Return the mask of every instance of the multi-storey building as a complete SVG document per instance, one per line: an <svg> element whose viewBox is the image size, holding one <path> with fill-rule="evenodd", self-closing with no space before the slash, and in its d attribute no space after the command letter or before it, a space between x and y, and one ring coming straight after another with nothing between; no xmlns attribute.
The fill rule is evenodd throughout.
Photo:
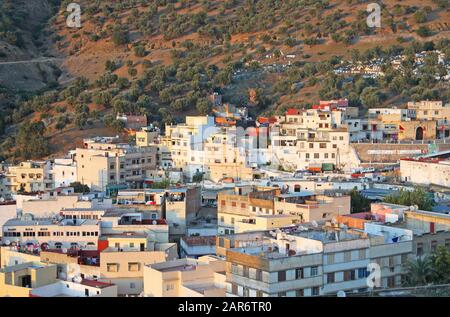
<svg viewBox="0 0 450 317"><path fill-rule="evenodd" d="M147 296L160 297L225 297L225 261L214 256L204 256L197 259L186 258L182 259L146 265L144 268L144 294Z"/></svg>
<svg viewBox="0 0 450 317"><path fill-rule="evenodd" d="M345 168L350 169L359 162L349 147L350 138L348 129L344 123L346 117L344 112L336 109L329 111L318 109L301 110L293 109L289 109L284 116L280 118L277 123L271 126L271 147L274 160L284 167L292 170L314 168L320 167L324 164L331 164L333 168Z"/></svg>
<svg viewBox="0 0 450 317"><path fill-rule="evenodd" d="M34 219L28 219L24 217L20 219L10 219L2 226L3 238L11 244L30 245L40 246L45 245L46 248L80 248L95 249L98 243L98 239L100 235L100 221L92 219L64 219L60 220L44 219L40 220Z"/></svg>
<svg viewBox="0 0 450 317"><path fill-rule="evenodd" d="M204 142L209 136L217 131L214 120L214 117L206 116L186 116L186 121L187 122L175 125L166 125L165 134L161 139L160 151L162 160L164 153L170 152L171 166L182 169L186 176L190 179L198 172L202 172L203 164L203 158ZM164 158L167 160L167 153Z"/></svg>
<svg viewBox="0 0 450 317"><path fill-rule="evenodd" d="M394 285L400 285L402 268L397 259L406 260L412 249L412 233L408 230L400 229L400 236L397 228L392 228L373 225L366 228L364 232L340 229L333 226L321 228L311 228L303 227L299 230L288 233L280 231L265 233L261 236L248 236L249 240L240 243L241 245L226 250L227 272L227 296L244 296L248 297L281 296L295 297L302 296L316 296L328 294L335 294L339 291L351 292L366 291L370 286L367 281L369 271L368 263L384 262L385 259L395 258L395 264L387 263L388 269L382 264L380 268L380 279L376 280L374 287L390 287Z"/></svg>
<svg viewBox="0 0 450 317"><path fill-rule="evenodd" d="M350 197L346 195L317 195L311 192L307 192L281 193L280 189L261 188L261 190L249 187L237 187L232 191L223 191L218 194L218 234L224 234L237 233L273 229L292 226L292 225L307 222L329 220L340 215L345 215L350 213Z"/></svg>
<svg viewBox="0 0 450 317"><path fill-rule="evenodd" d="M235 187L234 189L220 192L217 199L218 203L218 234L231 234L235 232L235 225L237 222L241 223L250 222L250 219L258 214L270 215L274 215L274 196L281 191L279 189L263 188L259 191L250 187Z"/></svg>
<svg viewBox="0 0 450 317"><path fill-rule="evenodd" d="M169 233L172 239L178 240L182 236L186 235L188 223L194 219L201 206L201 188L198 186L188 186L182 187L166 189L155 189L127 190L119 191L117 199L117 203L123 208L132 208L145 211L151 214L151 219L165 218L169 226Z"/></svg>
<svg viewBox="0 0 450 317"><path fill-rule="evenodd" d="M136 145L139 147L146 147L154 145L159 143L160 130L158 128L151 126L147 126L149 127L144 127L140 129L142 130L137 131L135 135L136 139Z"/></svg>
<svg viewBox="0 0 450 317"><path fill-rule="evenodd" d="M26 161L28 162L23 162L16 166L10 166L7 170L5 177L6 177L4 184L9 191L13 193L22 192L40 192L53 189L53 176L50 162L40 162Z"/></svg>
<svg viewBox="0 0 450 317"><path fill-rule="evenodd" d="M204 159L204 172L207 178L213 181L219 181L225 178L232 178L238 180L249 180L253 179L254 172L250 164L250 156L251 150L255 148L251 138L247 138L244 133L244 129L234 127L224 128L217 132L211 135L205 140Z"/></svg>
<svg viewBox="0 0 450 317"><path fill-rule="evenodd" d="M52 167L53 176L54 182L54 188L63 187L67 187L71 184L77 181L77 169L76 162L71 158L60 158L54 160Z"/></svg>
<svg viewBox="0 0 450 317"><path fill-rule="evenodd" d="M0 269L0 296L17 297L117 297L117 286L112 284L82 278L78 281L61 280L57 278L57 265L36 261L32 261L6 267Z"/></svg>
<svg viewBox="0 0 450 317"><path fill-rule="evenodd" d="M116 138L96 138L84 140L84 148L76 148L77 176L78 181L88 186L93 190L99 190L104 191L108 185L121 184L129 184L134 187L141 189L146 177L146 170L154 170L157 164L156 159L157 148L154 146L149 146L135 147L128 144L118 143Z"/></svg>

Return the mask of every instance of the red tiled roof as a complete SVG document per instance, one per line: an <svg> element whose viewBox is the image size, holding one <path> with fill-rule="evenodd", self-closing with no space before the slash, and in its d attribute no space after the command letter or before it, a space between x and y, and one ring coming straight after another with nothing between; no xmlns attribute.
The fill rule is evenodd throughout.
<svg viewBox="0 0 450 317"><path fill-rule="evenodd" d="M81 283L80 284L87 286L99 288L104 288L112 286L114 284L110 283L102 282L94 280L83 279Z"/></svg>
<svg viewBox="0 0 450 317"><path fill-rule="evenodd" d="M297 115L301 112L300 111L299 109L291 108L286 111L286 115Z"/></svg>

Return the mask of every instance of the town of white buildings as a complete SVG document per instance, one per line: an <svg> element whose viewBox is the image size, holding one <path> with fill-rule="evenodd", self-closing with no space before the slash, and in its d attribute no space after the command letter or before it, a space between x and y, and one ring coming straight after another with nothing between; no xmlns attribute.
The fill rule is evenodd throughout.
<svg viewBox="0 0 450 317"><path fill-rule="evenodd" d="M403 108L371 109L363 116L345 100L323 101L309 109L290 109L281 116L250 118L246 109L224 104L216 93L213 98L215 116L188 116L184 123L165 126L163 130L146 124L146 119L122 114L117 118L128 124L127 131L135 134L135 143L124 142L118 137L97 137L84 140L83 146L72 150L65 157L14 164L2 163L0 167L0 296L42 297L139 296L143 297L164 296L195 297L209 296L292 297L363 293L374 289L395 289L402 285L405 263L410 259L432 253L440 245L450 248L450 189L450 105L437 101L410 102ZM382 202L383 197L400 190L411 190L419 185L432 195L436 204L433 211L423 211L414 206L402 206ZM352 205L350 193L353 189L373 202L368 210L361 212ZM380 277L371 285L367 280L375 263Z"/></svg>

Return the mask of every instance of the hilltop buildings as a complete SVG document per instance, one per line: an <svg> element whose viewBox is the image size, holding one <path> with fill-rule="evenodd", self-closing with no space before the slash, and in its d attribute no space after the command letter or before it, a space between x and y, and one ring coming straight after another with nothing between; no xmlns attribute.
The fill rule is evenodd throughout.
<svg viewBox="0 0 450 317"><path fill-rule="evenodd" d="M12 296L245 296L253 297L282 296L335 296L340 290L350 294L381 288L401 287L405 263L410 259L431 254L440 246L449 247L447 210L450 203L447 163L448 153L444 144L421 144L446 135L446 106L438 102L411 103L406 109L370 108L367 118L360 118L357 109L349 106L347 100L322 101L310 109L288 109L283 115L253 120L248 114L232 107L220 108L219 96L214 96L218 118L206 116L187 117L185 123L167 125L163 135L157 127L130 127L128 132L136 136L136 145L120 142L119 138L86 138L82 147L69 152L66 157L42 162L27 161L14 165L2 164L0 174L0 223L2 227L0 245L0 294ZM414 206L402 206L379 202L387 195L400 189L412 190L414 184L440 189L434 196L439 212L420 211ZM370 211L351 202L350 193L354 189L373 202ZM378 275L373 286L367 279L375 270ZM374 158L376 154L390 158L389 162Z"/></svg>

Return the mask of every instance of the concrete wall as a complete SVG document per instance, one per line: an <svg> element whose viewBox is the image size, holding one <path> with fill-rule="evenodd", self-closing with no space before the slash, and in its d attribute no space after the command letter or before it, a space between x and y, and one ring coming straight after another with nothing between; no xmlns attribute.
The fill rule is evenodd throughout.
<svg viewBox="0 0 450 317"><path fill-rule="evenodd" d="M13 205L0 205L0 229L8 219L16 218L16 206L15 204ZM4 236L3 235L3 231L1 229L0 231L0 237Z"/></svg>

